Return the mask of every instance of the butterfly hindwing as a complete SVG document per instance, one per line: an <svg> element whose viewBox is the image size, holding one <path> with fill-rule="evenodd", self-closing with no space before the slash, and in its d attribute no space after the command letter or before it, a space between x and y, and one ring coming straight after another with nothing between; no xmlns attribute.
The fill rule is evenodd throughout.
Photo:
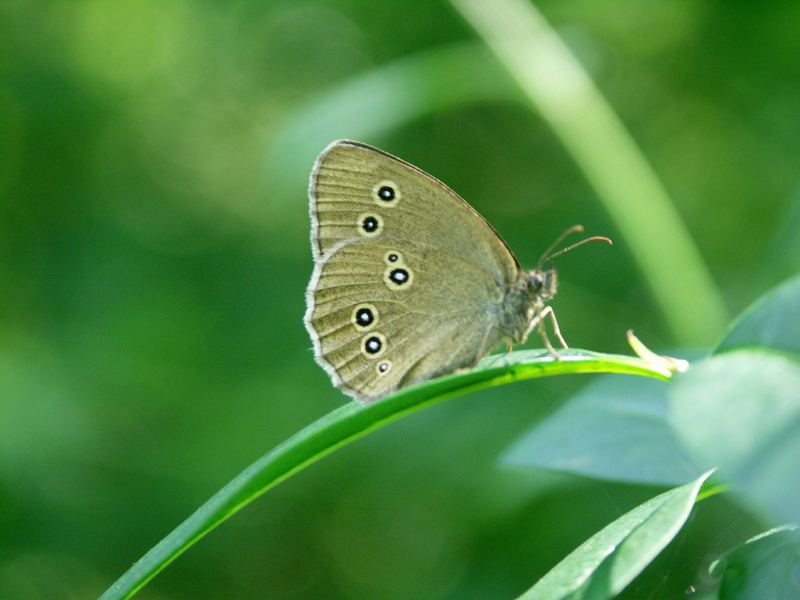
<svg viewBox="0 0 800 600"><path fill-rule="evenodd" d="M400 387L472 364L496 341L492 315L486 308L501 303L502 293L482 269L444 251L399 240L345 240L318 261L309 289L306 322L313 339L316 358L333 378L336 385L363 400L372 400ZM452 290L454 274L459 289L457 294Z"/></svg>

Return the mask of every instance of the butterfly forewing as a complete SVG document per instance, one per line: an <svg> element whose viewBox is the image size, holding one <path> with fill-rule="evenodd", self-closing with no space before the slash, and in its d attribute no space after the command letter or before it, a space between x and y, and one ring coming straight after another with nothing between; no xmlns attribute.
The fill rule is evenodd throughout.
<svg viewBox="0 0 800 600"><path fill-rule="evenodd" d="M441 181L413 166L380 150L357 142L340 141L332 144L320 155L313 169L310 182L310 201L312 224L312 248L316 259L340 241L358 237L378 237L387 226L392 237L425 242L443 242L508 283L517 276L518 264L512 253L490 225L469 205ZM375 217L376 225L370 218Z"/></svg>

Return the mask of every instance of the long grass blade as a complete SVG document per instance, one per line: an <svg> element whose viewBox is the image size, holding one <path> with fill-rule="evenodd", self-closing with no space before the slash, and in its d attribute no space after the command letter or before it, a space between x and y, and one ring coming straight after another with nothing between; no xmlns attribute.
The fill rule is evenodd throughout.
<svg viewBox="0 0 800 600"><path fill-rule="evenodd" d="M404 390L366 407L352 402L337 409L305 428L259 459L237 476L148 552L125 573L101 596L101 600L129 598L191 546L242 508L282 481L337 449L401 417L442 401L464 395L469 392L521 380L563 374L594 373L626 373L668 379L671 373L658 364L627 356L602 354L573 350L562 354L558 361L545 352L528 350L487 357L476 368L437 379Z"/></svg>
<svg viewBox="0 0 800 600"><path fill-rule="evenodd" d="M455 7L473 26L526 93L531 103L550 125L584 173L620 229L678 341L683 344L709 345L722 331L727 320L725 304L697 248L662 184L618 117L576 59L536 7L526 0L451 0Z"/></svg>

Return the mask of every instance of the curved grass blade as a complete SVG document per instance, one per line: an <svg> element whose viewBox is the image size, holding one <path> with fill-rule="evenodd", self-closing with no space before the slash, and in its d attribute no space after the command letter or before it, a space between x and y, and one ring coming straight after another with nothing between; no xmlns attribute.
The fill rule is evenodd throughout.
<svg viewBox="0 0 800 600"><path fill-rule="evenodd" d="M368 406L352 402L337 409L308 426L262 457L237 476L140 559L101 596L101 600L130 598L151 579L206 534L256 498L285 479L338 448L405 415L431 405L475 391L520 380L564 374L591 373L622 373L669 379L670 373L659 365L638 358L573 350L562 353L558 361L543 351L529 350L488 357L473 369L426 382L399 392Z"/></svg>
<svg viewBox="0 0 800 600"><path fill-rule="evenodd" d="M703 484L713 471L709 471L692 482L660 494L635 508L613 522L590 538L558 564L524 594L520 596L520 600L596 599L615 597L658 555L683 527L697 499Z"/></svg>

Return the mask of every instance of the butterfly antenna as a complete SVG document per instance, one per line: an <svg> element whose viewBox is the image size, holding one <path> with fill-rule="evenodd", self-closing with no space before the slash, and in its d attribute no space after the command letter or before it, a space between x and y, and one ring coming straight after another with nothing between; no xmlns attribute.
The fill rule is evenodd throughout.
<svg viewBox="0 0 800 600"><path fill-rule="evenodd" d="M575 233L583 233L584 227L579 224L571 227L564 231L543 253L538 261L536 269L539 270L546 261L553 257L550 254L556 246L557 246L567 237ZM563 251L558 252L563 254Z"/></svg>
<svg viewBox="0 0 800 600"><path fill-rule="evenodd" d="M568 246L546 257L543 262L562 255L588 243L597 241L605 243L609 245L614 245L611 239L604 236L591 236Z"/></svg>

